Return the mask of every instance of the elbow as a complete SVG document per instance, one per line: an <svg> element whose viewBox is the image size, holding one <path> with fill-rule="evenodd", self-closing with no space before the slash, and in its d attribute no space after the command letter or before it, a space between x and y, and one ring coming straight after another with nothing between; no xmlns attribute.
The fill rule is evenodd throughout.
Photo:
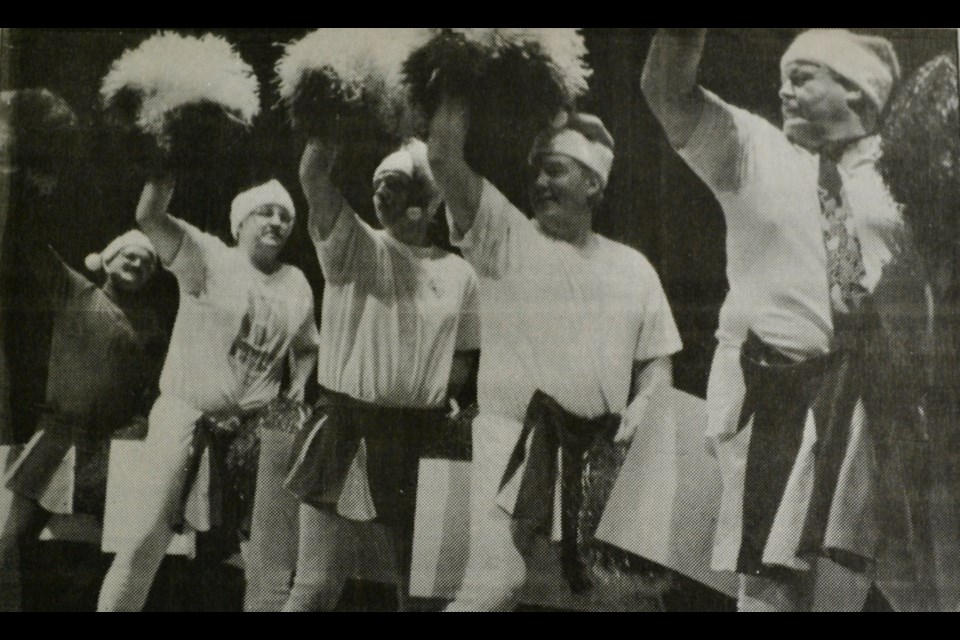
<svg viewBox="0 0 960 640"><path fill-rule="evenodd" d="M427 159L429 167L435 178L439 179L439 176L446 174L450 163L451 152L447 145L432 140L427 149Z"/></svg>
<svg viewBox="0 0 960 640"><path fill-rule="evenodd" d="M651 100L651 97L656 95L659 84L655 71L651 69L650 61L648 60L642 71L640 86L642 93L648 102Z"/></svg>
<svg viewBox="0 0 960 640"><path fill-rule="evenodd" d="M455 178L457 171L457 167L464 164L462 158L458 158L456 153L443 145L437 145L431 144L428 148L427 159L432 174L441 192L448 193L448 187Z"/></svg>

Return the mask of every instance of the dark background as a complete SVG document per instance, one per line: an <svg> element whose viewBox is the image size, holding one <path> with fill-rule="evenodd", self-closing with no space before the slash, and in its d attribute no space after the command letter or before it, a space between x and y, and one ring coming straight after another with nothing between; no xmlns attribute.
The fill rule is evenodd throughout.
<svg viewBox="0 0 960 640"><path fill-rule="evenodd" d="M672 151L638 90L640 71L654 29L584 29L592 68L591 93L580 106L601 116L617 141L617 156L606 203L594 224L598 231L641 250L659 270L686 347L675 360L677 386L703 396L718 311L726 290L722 215L715 200ZM230 199L254 177L277 176L295 196L301 214L305 211L296 176L300 146L277 108L272 69L284 43L304 35L308 29L187 29L179 32L198 35L210 30L229 39L260 77L264 111L257 123L254 143L246 158L230 166L213 166L179 183L173 212L225 237ZM4 43L7 73L2 88L45 86L64 96L88 125L97 124L99 83L115 58L156 31L151 29L15 29ZM701 83L728 100L778 122L779 55L800 29L721 29L711 31L701 71ZM88 252L101 249L112 237L131 225L141 182L126 169L123 157L94 157L87 168L86 190L75 196L54 232L55 242L68 261L77 266ZM957 47L955 30L903 29L863 29L892 39L900 56L905 76L937 53ZM301 217L285 258L303 268L321 298L323 282ZM522 159L527 150L517 149L514 162L504 162L492 178L514 201L521 202Z"/></svg>
<svg viewBox="0 0 960 640"><path fill-rule="evenodd" d="M726 292L723 218L717 202L667 145L665 137L644 103L639 89L640 71L654 29L584 29L592 68L591 93L580 105L605 120L617 143L617 155L606 203L596 218L596 230L642 251L658 269L686 346L675 359L676 386L703 397L720 304ZM249 149L232 163L215 163L179 180L172 212L227 239L229 203L234 195L252 180L276 175L292 193L302 216L284 258L303 269L321 300L323 281L303 224L305 207L295 176L301 146L277 108L272 68L285 42L304 36L308 29L193 29L179 32L197 35L210 31L227 37L260 77L263 108ZM0 89L46 86L66 98L92 133L97 130L99 84L114 59L153 33L155 29L7 29L0 55ZM133 225L134 209L143 183L126 158L90 144L91 157L81 169L76 188L64 190L48 236L73 267L81 268L85 254L101 250L114 236ZM723 29L710 31L700 81L726 99L778 122L779 56L799 29ZM92 610L108 558L79 545L48 546L26 551L25 603L33 610ZM223 567L198 567L176 560L165 562L147 608L159 610L228 610L237 608L242 588L242 573ZM42 401L49 327L41 323L15 328L24 375L13 377L22 393L14 395L14 418L27 434L32 433L29 403ZM956 49L956 30L865 29L893 40L906 75L939 52ZM731 610L733 603L681 578L667 610ZM522 207L522 163L528 149L506 149L489 177ZM357 610L391 609L390 595L354 589L340 606ZM176 291L169 273L162 275L152 289L157 306L171 317L176 309Z"/></svg>

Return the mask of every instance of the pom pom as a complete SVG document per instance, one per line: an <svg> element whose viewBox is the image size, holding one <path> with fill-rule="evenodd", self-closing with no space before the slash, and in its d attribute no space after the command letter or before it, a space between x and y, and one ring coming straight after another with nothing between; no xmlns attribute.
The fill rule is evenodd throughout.
<svg viewBox="0 0 960 640"><path fill-rule="evenodd" d="M0 91L0 162L12 161L23 167L46 172L55 172L79 154L80 128L78 118L68 103L61 97L45 88L30 88L17 90Z"/></svg>
<svg viewBox="0 0 960 640"><path fill-rule="evenodd" d="M534 106L538 112L547 110L552 118L558 109L571 105L588 90L588 79L592 71L585 61L586 49L582 36L576 29L556 28L531 29L481 28L439 30L427 44L413 53L404 64L406 79L411 86L412 98L430 114L441 90L475 102L483 102L493 105L500 96L513 98L500 106L522 112L522 106ZM498 94L491 96L486 92L492 88ZM526 80L537 84L518 84Z"/></svg>
<svg viewBox="0 0 960 640"><path fill-rule="evenodd" d="M446 29L437 31L432 39L413 53L404 64L405 79L410 86L411 100L428 115L434 111L441 95L447 94L464 99L471 109L471 130L468 135L466 152L468 161L476 170L492 179L508 193L520 190L507 187L506 183L514 181L536 135L556 118L558 111L573 108L577 99L586 93L591 70L585 61L586 49L582 36L576 29L520 29L487 28L483 29Z"/></svg>
<svg viewBox="0 0 960 640"><path fill-rule="evenodd" d="M168 166L192 166L206 153L232 143L249 130L260 109L258 83L252 69L224 39L209 33L200 38L185 36L170 32L162 32L147 39L136 48L126 51L114 62L102 83L100 92L108 126L127 137L126 143L135 157L150 157L152 151L158 151Z"/></svg>
<svg viewBox="0 0 960 640"><path fill-rule="evenodd" d="M84 264L87 270L93 272L98 272L104 268L103 261L101 255L97 253L91 253L86 256L84 260Z"/></svg>
<svg viewBox="0 0 960 640"><path fill-rule="evenodd" d="M410 28L386 29L327 28L315 30L299 40L288 44L276 66L277 80L281 104L285 106L295 129L309 135L328 136L336 132L344 139L350 139L351 128L365 125L391 138L394 145L411 132L408 124L407 89L403 81L402 62L431 36L429 30Z"/></svg>
<svg viewBox="0 0 960 640"><path fill-rule="evenodd" d="M955 55L943 54L927 62L907 81L892 104L882 130L882 155L879 168L894 197L904 208L904 213L923 251L935 261L954 255L960 229L957 217L960 210L960 123L958 119L958 72Z"/></svg>

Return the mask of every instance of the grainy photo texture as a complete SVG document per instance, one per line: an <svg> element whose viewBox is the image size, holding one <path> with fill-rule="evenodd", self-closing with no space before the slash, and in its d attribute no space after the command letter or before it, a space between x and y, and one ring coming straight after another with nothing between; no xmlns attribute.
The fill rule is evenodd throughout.
<svg viewBox="0 0 960 640"><path fill-rule="evenodd" d="M0 29L0 611L956 611L960 603L960 139L957 29L306 28L302 29Z"/></svg>

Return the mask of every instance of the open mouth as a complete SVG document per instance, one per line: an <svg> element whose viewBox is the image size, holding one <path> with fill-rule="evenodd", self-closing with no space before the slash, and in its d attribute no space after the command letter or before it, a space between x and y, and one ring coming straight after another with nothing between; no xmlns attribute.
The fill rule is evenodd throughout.
<svg viewBox="0 0 960 640"><path fill-rule="evenodd" d="M265 233L262 237L264 241L270 244L275 244L280 243L283 239L282 235L277 232L270 231Z"/></svg>

